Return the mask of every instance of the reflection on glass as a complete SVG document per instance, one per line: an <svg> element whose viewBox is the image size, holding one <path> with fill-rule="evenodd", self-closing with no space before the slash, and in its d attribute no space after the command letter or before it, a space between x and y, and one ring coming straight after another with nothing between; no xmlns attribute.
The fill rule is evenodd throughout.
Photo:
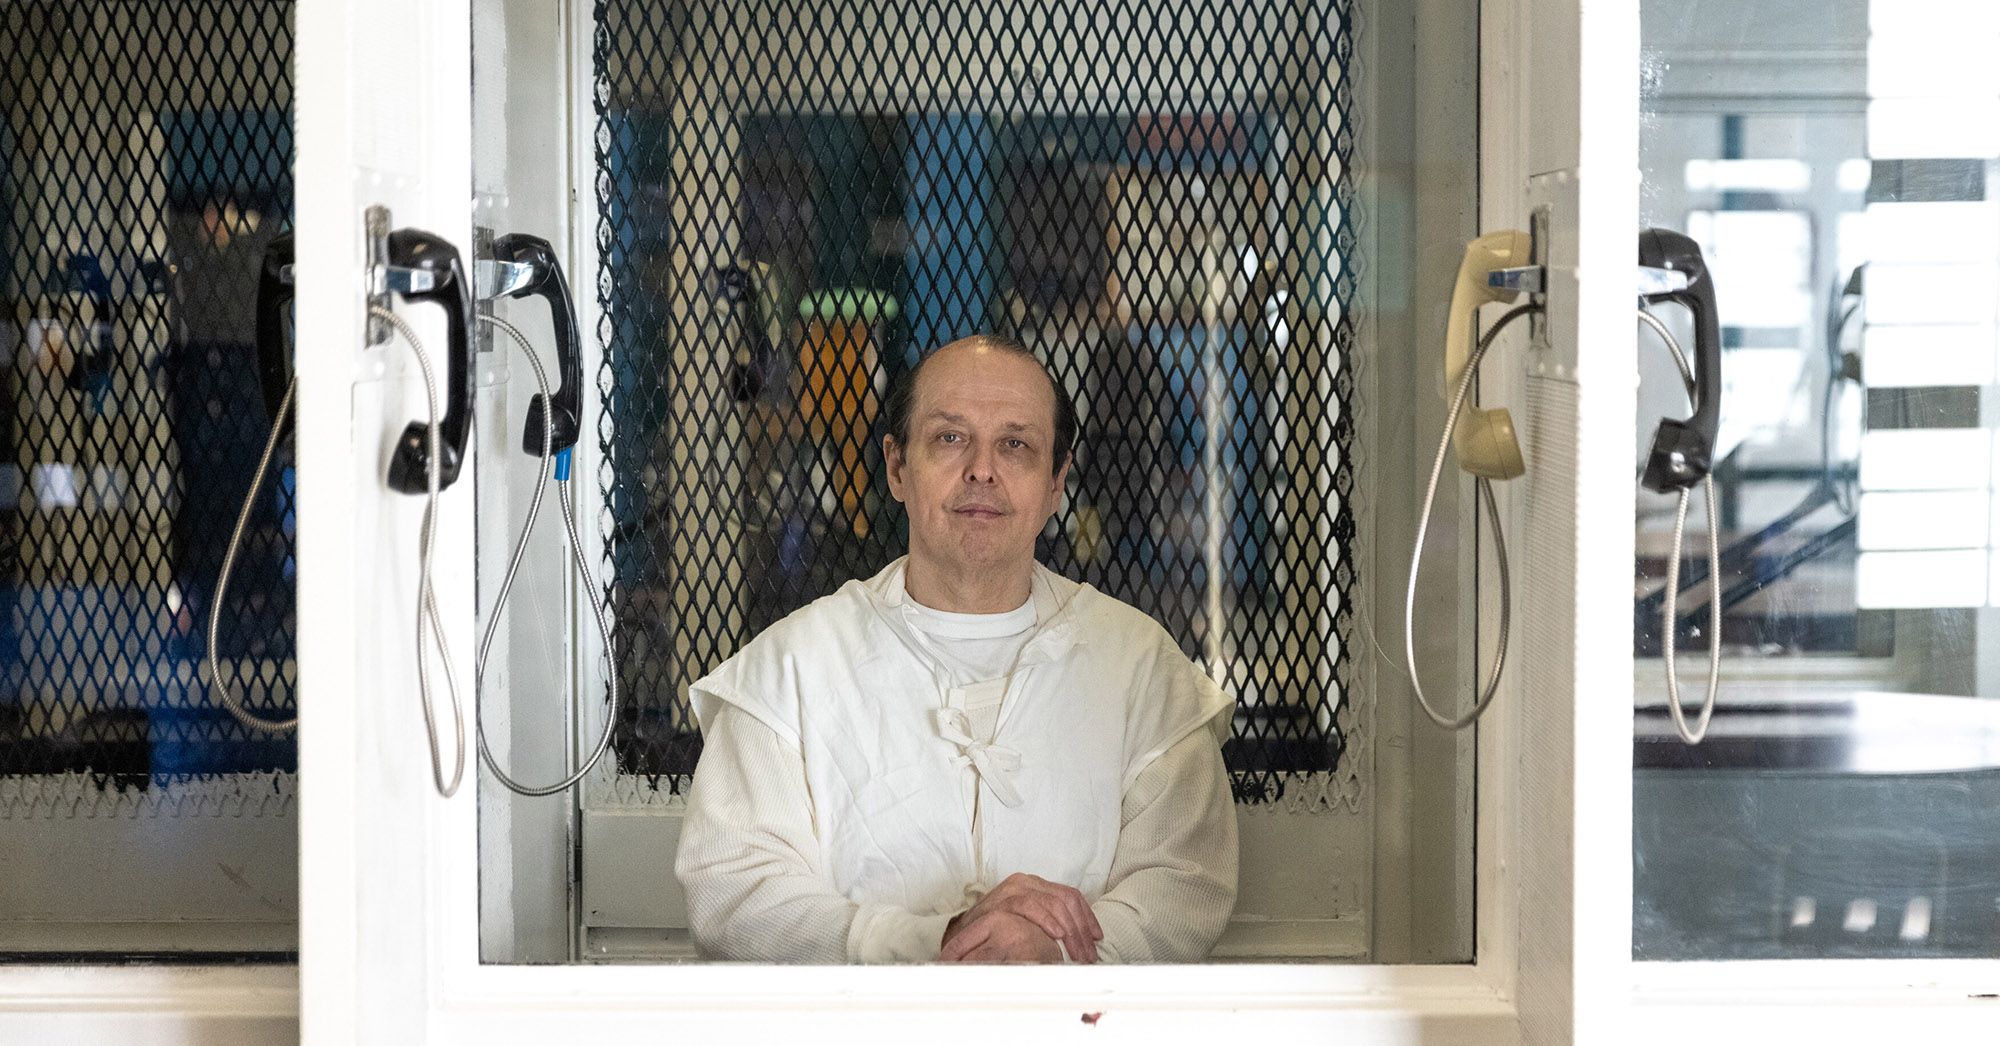
<svg viewBox="0 0 2000 1046"><path fill-rule="evenodd" d="M263 249L291 223L290 4L281 0L229 0L199 19L175 8L106 3L6 6L0 13L0 405L0 853L37 855L0 876L0 951L285 953L295 948L296 846L292 817L293 737L246 730L215 701L202 661L208 648L252 709L284 717L295 708L294 483L287 447L253 502L217 631L206 634L225 548L269 431L256 371L254 296Z"/></svg>
<svg viewBox="0 0 2000 1046"><path fill-rule="evenodd" d="M2000 518L1988 384L1996 371L2000 212L1993 204L2000 154L1993 50L2000 38L1992 7L1849 0L1831 5L1759 0L1706 6L1702 16L1648 2L1643 41L1654 77L1645 96L1645 223L1687 228L1704 244L1716 274L1725 347L1724 450L1717 469L1725 547L1717 564L1690 547L1677 626L1680 651L1703 651L1709 599L1722 601L1725 688L1714 728L1699 748L1680 744L1661 709L1660 590L1671 504L1641 495L1638 525L1634 951L1639 959L2000 956L2000 634ZM1677 381L1642 349L1642 421L1679 408Z"/></svg>

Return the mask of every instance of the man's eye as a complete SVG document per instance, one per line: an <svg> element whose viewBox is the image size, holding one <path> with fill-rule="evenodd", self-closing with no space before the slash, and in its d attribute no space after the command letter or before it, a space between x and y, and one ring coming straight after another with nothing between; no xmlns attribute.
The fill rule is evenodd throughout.
<svg viewBox="0 0 2000 1046"><path fill-rule="evenodd" d="M1025 449L1027 445L1023 440L1017 439L1010 439L1004 442L1009 449Z"/></svg>
<svg viewBox="0 0 2000 1046"><path fill-rule="evenodd" d="M946 443L956 443L961 441L962 437L953 431L940 434L937 438L939 442Z"/></svg>

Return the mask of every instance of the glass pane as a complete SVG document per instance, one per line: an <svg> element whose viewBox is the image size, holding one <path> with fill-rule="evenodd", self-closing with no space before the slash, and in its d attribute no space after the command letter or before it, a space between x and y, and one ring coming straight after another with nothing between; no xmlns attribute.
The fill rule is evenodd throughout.
<svg viewBox="0 0 2000 1046"><path fill-rule="evenodd" d="M700 17L660 4L600 0L591 12L589 111L546 114L578 122L587 220L576 282L601 411L584 419L594 469L579 481L605 606L616 626L608 671L586 605L572 625L581 677L569 750L588 752L596 717L614 680L618 694L612 761L580 789L581 893L522 903L523 800L481 823L494 883L503 859L515 900L487 911L488 958L527 956L520 914L538 904L574 903L581 958L691 958L685 903L662 858L675 846L703 736L689 703L691 685L770 626L849 580L868 578L905 552L907 524L884 467L886 399L926 354L963 334L992 333L1016 340L1049 369L1081 422L1074 468L1036 557L1060 575L1089 583L1154 618L1183 654L1237 699L1222 743L1245 867L1225 956L1463 961L1471 957L1470 744L1426 747L1427 775L1412 771L1415 745L1376 745L1374 700L1360 655L1362 534L1371 523L1357 493L1364 379L1399 399L1419 372L1397 351L1380 377L1360 371L1368 242L1359 223L1365 172L1379 164L1384 200L1378 233L1401 250L1419 215L1450 231L1445 278L1470 231L1473 112L1469 84L1426 85L1421 102L1384 108L1386 121L1427 118L1464 132L1438 186L1419 185L1403 126L1372 127L1358 95L1354 5L1245 0L1213 10L1129 0L1088 9L1035 0L952 3L919 19L884 8L747 0L712 6ZM518 227L523 185L547 165L518 139L535 135L535 98L560 75L526 45L534 5L496 0L477 12L475 110L503 123L475 135L507 162L481 157L474 175L482 213L508 211ZM1390 329L1437 340L1399 254L1381 268ZM1372 774L1407 774L1398 797L1421 793L1430 804L1424 833L1388 829ZM517 757L574 765L547 737L512 731ZM1431 30L1468 55L1476 41L1476 11ZM1414 71L1399 64L1378 90L1409 101L1420 93ZM548 644L514 625L514 672ZM1378 894L1398 897L1400 915L1387 927L1372 922ZM1396 51L1414 30L1398 21L1371 47ZM1439 923L1422 948L1408 943L1416 923ZM1377 863L1378 830L1403 856ZM487 702L522 711L519 689Z"/></svg>
<svg viewBox="0 0 2000 1046"><path fill-rule="evenodd" d="M1637 527L1634 955L1642 960L1985 956L2000 954L1999 698L1994 449L1995 264L2000 255L1992 51L2000 36L1986 4L1762 1L1644 6L1643 223L1684 230L1701 244L1716 282L1725 374L1717 468L1720 563L1709 560L1702 508L1688 518L1675 629L1682 700L1692 709L1703 697L1708 643L1720 641L1722 685L1714 723L1700 745L1685 745L1668 719L1662 656L1675 501L1641 491ZM1671 358L1642 326L1641 454L1660 416L1685 416L1687 406ZM1720 636L1709 631L1712 599L1723 607ZM1665 311L1684 344L1687 324Z"/></svg>
<svg viewBox="0 0 2000 1046"><path fill-rule="evenodd" d="M220 704L203 661L210 655L248 711L286 719L295 708L292 464L281 450L252 499L226 594L217 581L271 426L256 366L254 303L263 250L291 224L290 2L234 0L201 4L25 3L0 8L0 432L0 853L16 855L0 878L0 953L218 952L282 956L296 950L295 742L288 732L249 729Z"/></svg>
<svg viewBox="0 0 2000 1046"><path fill-rule="evenodd" d="M1041 561L1148 611L1181 640L1182 649L1245 695L1228 752L1242 800L1275 803L1339 761L1340 646L1328 642L1344 597L1320 579L1352 577L1341 548L1315 536L1353 528L1341 494L1346 380L1310 381L1345 334L1334 280L1322 284L1308 246L1338 220L1297 201L1285 167L1334 160L1291 152L1281 110L1209 109L1200 97L1183 103L1191 112L1018 112L1012 98L971 113L939 108L827 114L777 106L733 117L738 150L671 182L647 183L641 170L673 156L680 126L637 109L610 111L608 225L619 233L605 309L614 338L604 380L614 383L607 505L616 521L617 604L657 612L623 613L624 690L640 696L621 744L623 791L677 790L692 770L700 745L685 701L666 700L772 623L851 578L870 576L904 550L902 510L888 495L880 448L880 396L923 353L967 332L1002 330L1047 359L1083 422L1073 497L1042 539ZM643 213L647 201L691 196L705 218ZM728 251L699 226L721 221L741 230L742 243ZM750 62L730 93L776 90ZM741 304L715 293L717 280L747 280ZM671 285L644 274L691 269ZM652 25L628 30L655 48ZM924 90L954 93L949 78Z"/></svg>

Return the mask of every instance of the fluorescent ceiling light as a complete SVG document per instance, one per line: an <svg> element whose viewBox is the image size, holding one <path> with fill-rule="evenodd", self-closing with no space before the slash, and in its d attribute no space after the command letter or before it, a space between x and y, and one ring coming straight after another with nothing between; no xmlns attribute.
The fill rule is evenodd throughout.
<svg viewBox="0 0 2000 1046"><path fill-rule="evenodd" d="M1862 372L1865 384L1871 387L1902 387L1986 385L1994 381L1996 347L1994 326L1975 324L1895 325L1868 324L1863 331Z"/></svg>
<svg viewBox="0 0 2000 1046"><path fill-rule="evenodd" d="M1946 101L1934 98L1898 98L1870 100L1866 117L1868 153L1874 158L1992 158L2000 155L2000 97L1967 97Z"/></svg>
<svg viewBox="0 0 2000 1046"><path fill-rule="evenodd" d="M1988 489L1991 483L1992 433L1984 429L1947 429L1871 430L1863 434L1860 458L1860 482L1863 490L1941 490Z"/></svg>
<svg viewBox="0 0 2000 1046"><path fill-rule="evenodd" d="M1856 559L1856 603L1861 609L1908 608L1977 607L1987 605L1990 583L1989 553L1979 550L1863 552Z"/></svg>

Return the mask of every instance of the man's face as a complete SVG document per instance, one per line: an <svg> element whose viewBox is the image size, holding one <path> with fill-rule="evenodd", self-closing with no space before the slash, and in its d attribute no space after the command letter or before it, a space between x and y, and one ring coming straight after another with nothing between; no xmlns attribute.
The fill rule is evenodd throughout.
<svg viewBox="0 0 2000 1046"><path fill-rule="evenodd" d="M1033 360L988 347L946 347L925 364L912 404L907 448L885 437L885 455L891 491L909 515L911 554L960 572L1024 570L1033 560L1035 539L1057 507L1068 465L1053 472L1055 403L1049 381Z"/></svg>

